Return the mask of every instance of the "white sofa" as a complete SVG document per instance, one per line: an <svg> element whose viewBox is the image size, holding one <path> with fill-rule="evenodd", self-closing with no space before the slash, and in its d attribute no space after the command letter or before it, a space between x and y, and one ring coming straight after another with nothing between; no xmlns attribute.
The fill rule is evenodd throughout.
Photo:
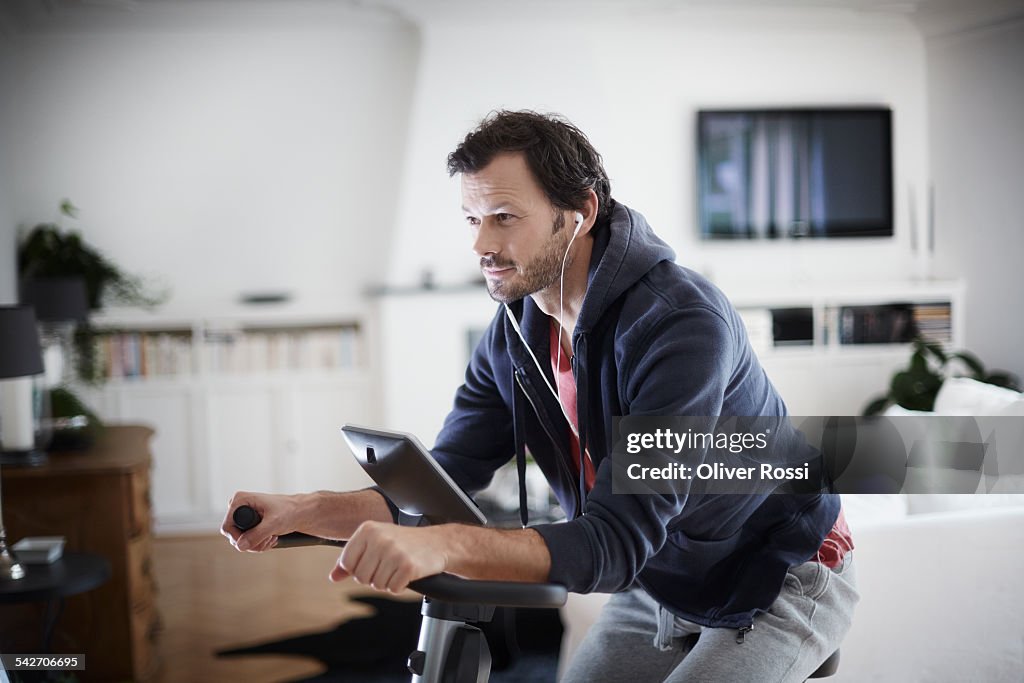
<svg viewBox="0 0 1024 683"><path fill-rule="evenodd" d="M831 680L837 683L873 681L916 682L1024 682L1024 494L976 495L901 495L843 496L844 508L854 538L857 578L861 596L851 630L842 645L839 671ZM965 415L1024 415L1024 396L964 379L947 379L936 402L937 413ZM609 596L573 594L562 612L565 631L562 646L562 667L569 659Z"/></svg>
<svg viewBox="0 0 1024 683"><path fill-rule="evenodd" d="M855 501L848 501L851 528L854 538L858 585L861 595L852 627L843 644L839 672L834 681L931 681L1022 681L1024 667L1024 500L1007 506L971 509L965 501L952 502L946 511L937 510L935 500L929 506L935 511L916 513L913 500L906 500L906 512L895 511L868 519L853 512Z"/></svg>

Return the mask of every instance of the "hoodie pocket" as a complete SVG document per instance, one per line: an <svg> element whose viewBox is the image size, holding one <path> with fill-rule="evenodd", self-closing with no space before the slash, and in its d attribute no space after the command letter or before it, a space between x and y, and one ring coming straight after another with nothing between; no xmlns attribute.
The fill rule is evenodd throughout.
<svg viewBox="0 0 1024 683"><path fill-rule="evenodd" d="M741 544L742 528L721 539L698 539L690 537L683 532L678 530L670 532L666 542L678 552L682 554L685 560L685 574L696 577L703 577L708 575L722 560L735 554Z"/></svg>

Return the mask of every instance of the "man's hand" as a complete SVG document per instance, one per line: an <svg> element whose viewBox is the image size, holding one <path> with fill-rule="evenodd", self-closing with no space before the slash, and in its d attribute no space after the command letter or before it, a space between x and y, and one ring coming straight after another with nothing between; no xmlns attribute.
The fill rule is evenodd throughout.
<svg viewBox="0 0 1024 683"><path fill-rule="evenodd" d="M360 525L349 541L328 577L333 581L339 581L350 575L358 581L378 590L396 593L403 591L411 581L444 572L448 567L448 553L450 541L446 539L446 527L418 528L401 527L393 524L368 521Z"/></svg>
<svg viewBox="0 0 1024 683"><path fill-rule="evenodd" d="M239 551L260 552L275 547L279 536L296 531L323 538L343 540L351 536L360 523L371 520L390 523L391 513L383 496L375 490L364 489L352 492L337 492L321 491L302 494L286 495L244 492L237 492L231 499L220 531ZM262 521L246 533L234 526L233 514L236 509L246 504L260 514Z"/></svg>
<svg viewBox="0 0 1024 683"><path fill-rule="evenodd" d="M405 589L411 581L444 572L465 578L500 581L545 582L550 572L550 554L542 537L533 529L503 530L460 524L444 524L427 527L403 527L388 523L366 521L356 529L328 577L334 582L351 575L358 581L380 590L397 593Z"/></svg>
<svg viewBox="0 0 1024 683"><path fill-rule="evenodd" d="M248 492L236 492L230 501L227 512L221 527L221 531L239 551L260 552L271 549L276 545L279 536L296 530L300 504L296 496L254 493ZM256 526L245 532L236 527L232 517L235 510L244 505L248 505L261 515L262 521Z"/></svg>

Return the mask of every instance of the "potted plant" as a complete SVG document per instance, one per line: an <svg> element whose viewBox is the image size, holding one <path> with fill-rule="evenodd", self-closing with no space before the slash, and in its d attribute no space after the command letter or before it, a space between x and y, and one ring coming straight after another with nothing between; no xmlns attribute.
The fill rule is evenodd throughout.
<svg viewBox="0 0 1024 683"><path fill-rule="evenodd" d="M894 374L887 394L870 402L864 409L864 416L881 414L889 405L895 404L909 410L922 411L932 411L938 392L946 378L960 366L967 371L966 376L981 382L1020 391L1020 379L1010 373L1002 371L989 372L975 355L965 351L946 353L940 344L919 338L913 341L913 350L908 368Z"/></svg>
<svg viewBox="0 0 1024 683"><path fill-rule="evenodd" d="M155 293L149 290L140 277L127 273L84 240L79 232L72 230L64 231L58 223L42 223L33 227L20 241L18 251L18 276L23 282L40 278L65 277L79 277L84 280L89 310L98 310L105 302L133 306L152 307L166 300L167 291ZM96 356L95 331L87 321L78 327L75 334L76 366L79 379L92 384L102 382L102 369ZM60 214L65 217L77 218L77 209L67 198L60 203Z"/></svg>

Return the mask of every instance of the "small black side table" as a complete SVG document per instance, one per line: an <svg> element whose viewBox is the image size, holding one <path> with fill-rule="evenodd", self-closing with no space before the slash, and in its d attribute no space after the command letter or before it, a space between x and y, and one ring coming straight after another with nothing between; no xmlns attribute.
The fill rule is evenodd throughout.
<svg viewBox="0 0 1024 683"><path fill-rule="evenodd" d="M51 564L22 564L26 572L24 577L18 580L0 580L0 603L47 602L43 623L42 654L49 654L53 630L64 605L64 598L91 590L105 583L111 576L110 562L104 557L89 553L65 552L62 558Z"/></svg>

